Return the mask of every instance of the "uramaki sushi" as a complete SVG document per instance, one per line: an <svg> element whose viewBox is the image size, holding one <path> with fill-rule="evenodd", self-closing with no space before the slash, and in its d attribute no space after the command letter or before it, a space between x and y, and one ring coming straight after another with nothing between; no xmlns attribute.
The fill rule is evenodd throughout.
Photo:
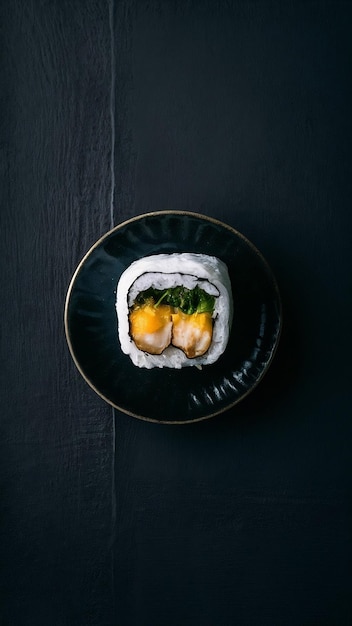
<svg viewBox="0 0 352 626"><path fill-rule="evenodd" d="M224 351L228 342L233 313L231 283L226 265L219 259L213 256L191 253L150 255L134 262L123 272L117 286L116 309L118 320L118 331L121 347L124 353L128 355L136 366L149 369L155 367L181 368L187 366L201 366L214 363Z"/></svg>

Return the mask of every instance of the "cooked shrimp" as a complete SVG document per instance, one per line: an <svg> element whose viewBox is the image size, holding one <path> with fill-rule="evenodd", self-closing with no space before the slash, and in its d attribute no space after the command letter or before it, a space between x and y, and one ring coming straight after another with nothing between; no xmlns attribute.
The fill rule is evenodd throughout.
<svg viewBox="0 0 352 626"><path fill-rule="evenodd" d="M147 305L135 308L131 312L129 316L130 330L130 334L138 349L153 354L160 354L171 344L172 330L172 326L171 307L164 305L155 306L147 304Z"/></svg>
<svg viewBox="0 0 352 626"><path fill-rule="evenodd" d="M180 311L172 315L173 328L172 329L172 345L179 348L185 353L188 358L194 358L202 355L208 350L212 340L212 318L211 313L207 312L203 313L194 313L189 315Z"/></svg>

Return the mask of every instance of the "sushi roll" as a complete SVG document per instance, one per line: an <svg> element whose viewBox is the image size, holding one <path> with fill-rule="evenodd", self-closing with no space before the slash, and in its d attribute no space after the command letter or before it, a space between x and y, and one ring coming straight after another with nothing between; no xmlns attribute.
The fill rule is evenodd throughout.
<svg viewBox="0 0 352 626"><path fill-rule="evenodd" d="M201 366L214 363L224 351L228 342L233 312L231 285L226 265L216 257L202 254L189 253L150 255L132 263L122 274L117 286L116 309L118 321L118 333L122 351L129 356L136 367L151 369L155 367L181 368L188 366Z"/></svg>

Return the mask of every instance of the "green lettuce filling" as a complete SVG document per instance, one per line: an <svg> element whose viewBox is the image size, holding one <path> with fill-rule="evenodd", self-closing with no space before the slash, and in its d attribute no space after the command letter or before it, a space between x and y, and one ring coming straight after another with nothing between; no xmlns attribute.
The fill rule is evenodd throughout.
<svg viewBox="0 0 352 626"><path fill-rule="evenodd" d="M135 305L140 306L153 303L155 307L159 306L161 303L167 305L178 308L183 312L187 314L213 312L215 304L215 297L207 293L202 289L197 286L193 289L188 289L182 286L174 287L163 290L155 289L151 287L146 290L139 293L135 301Z"/></svg>

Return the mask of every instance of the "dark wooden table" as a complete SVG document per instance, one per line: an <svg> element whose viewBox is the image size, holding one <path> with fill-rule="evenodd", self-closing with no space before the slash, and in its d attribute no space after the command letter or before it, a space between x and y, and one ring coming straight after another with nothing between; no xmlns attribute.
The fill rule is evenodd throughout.
<svg viewBox="0 0 352 626"><path fill-rule="evenodd" d="M351 2L203 1L1 0L0 128L1 200L1 583L0 624L10 626L345 626L352 624L351 537L351 293L351 86L352 8ZM168 426L142 422L115 411L85 384L69 355L64 334L63 309L67 287L75 267L89 247L111 227L142 212L168 209L192 210L223 220L251 239L269 261L281 288L285 322L281 344L271 369L256 391L238 406L216 418L192 425Z"/></svg>

